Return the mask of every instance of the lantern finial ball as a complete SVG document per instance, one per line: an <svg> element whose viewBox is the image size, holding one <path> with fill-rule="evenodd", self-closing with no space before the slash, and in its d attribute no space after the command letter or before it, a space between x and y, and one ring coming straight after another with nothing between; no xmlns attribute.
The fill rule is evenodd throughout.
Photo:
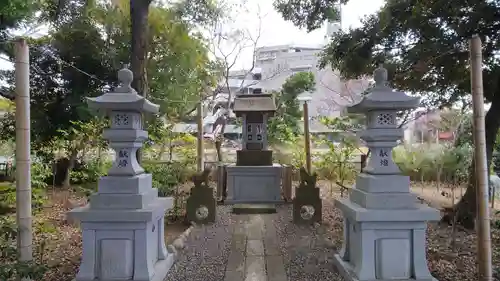
<svg viewBox="0 0 500 281"><path fill-rule="evenodd" d="M385 86L388 78L388 74L387 69L384 68L382 64L379 64L379 68L375 69L373 76L377 86Z"/></svg>
<svg viewBox="0 0 500 281"><path fill-rule="evenodd" d="M121 84L126 88L131 88L131 84L133 80L133 75L132 71L125 67L118 71L118 79Z"/></svg>

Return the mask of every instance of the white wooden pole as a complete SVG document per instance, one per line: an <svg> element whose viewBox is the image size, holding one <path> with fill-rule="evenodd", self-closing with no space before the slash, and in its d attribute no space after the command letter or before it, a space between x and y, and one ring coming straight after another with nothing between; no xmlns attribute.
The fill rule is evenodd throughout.
<svg viewBox="0 0 500 281"><path fill-rule="evenodd" d="M31 188L30 133L30 107L29 84L29 48L25 39L18 39L15 44L15 82L16 90L15 103L16 107L15 111L16 123L16 151L15 155L16 161L16 216L18 229L17 244L19 255L19 261L24 262L33 260L32 247L32 220L31 197Z"/></svg>
<svg viewBox="0 0 500 281"><path fill-rule="evenodd" d="M492 281L492 265L490 227L490 220L488 202L488 180L489 170L487 164L486 144L485 135L485 117L483 87L482 68L482 60L481 39L475 34L469 42L470 52L471 76L471 86L473 110L474 122L474 133L475 159L476 187L477 209L477 243L478 249L477 253L478 271L478 280L483 281Z"/></svg>

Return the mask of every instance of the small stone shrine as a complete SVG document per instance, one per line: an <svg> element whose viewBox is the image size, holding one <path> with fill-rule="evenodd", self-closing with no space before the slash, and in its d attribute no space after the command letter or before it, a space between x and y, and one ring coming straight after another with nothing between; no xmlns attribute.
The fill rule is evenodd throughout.
<svg viewBox="0 0 500 281"><path fill-rule="evenodd" d="M274 113L276 109L274 98L271 94L242 94L235 97L233 111L238 117L242 117L242 149L237 151L237 158L236 165L231 165L227 166L227 187L228 193L225 202L229 204L248 203L274 203L281 202L281 166L272 163L272 151L268 150L267 133L267 121Z"/></svg>
<svg viewBox="0 0 500 281"><path fill-rule="evenodd" d="M374 71L375 86L359 103L348 108L348 112L366 114L367 118L366 130L360 132L360 137L364 140L372 153L365 169L358 176L348 199L337 199L335 205L343 212L344 224L344 237L342 251L333 259L339 270L346 280L393 280L434 281L427 266L426 253L426 235L427 221L439 220L439 211L417 202L416 195L410 193L410 181L408 176L402 176L398 166L392 161L392 150L403 136L403 130L397 127L397 111L413 109L419 106L419 98L408 96L402 92L393 91L387 84L387 70L381 66Z"/></svg>
<svg viewBox="0 0 500 281"><path fill-rule="evenodd" d="M213 195L214 193L213 188L208 187L208 178L211 171L210 169L206 169L201 173L193 176L192 180L195 186L191 189L189 198L187 199L186 214L186 218L188 223L194 222L197 224L206 224L215 222L216 212L216 201Z"/></svg>
<svg viewBox="0 0 500 281"><path fill-rule="evenodd" d="M123 280L158 281L163 280L174 262L174 255L166 250L164 236L164 215L173 205L173 198L159 198L157 189L152 188L152 175L146 173L136 160L136 153L148 136L147 131L142 129L142 113L158 113L159 107L138 94L131 86L133 76L129 69L121 69L118 73L118 78L122 85L113 91L95 98L88 98L88 107L101 111L110 118L111 128L105 130L103 136L109 141L110 147L116 151L116 156L113 164L107 175L100 178L98 184L98 192L90 196L89 205L71 210L68 215L81 222L83 246L82 260L75 281L119 281Z"/></svg>
<svg viewBox="0 0 500 281"><path fill-rule="evenodd" d="M296 190L295 198L293 200L293 219L294 223L299 224L311 224L321 222L322 218L322 202L320 196L320 190L316 186L316 182L317 176L315 173L311 175L308 173L304 167L300 167L300 183Z"/></svg>

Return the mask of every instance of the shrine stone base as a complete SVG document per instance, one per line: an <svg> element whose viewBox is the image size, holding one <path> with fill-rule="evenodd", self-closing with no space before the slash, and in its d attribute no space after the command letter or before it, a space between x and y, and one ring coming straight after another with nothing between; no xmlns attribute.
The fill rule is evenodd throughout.
<svg viewBox="0 0 500 281"><path fill-rule="evenodd" d="M406 281L435 281L428 269L426 257L426 233L427 221L433 221L439 219L438 211L420 203L410 209L370 209L364 208L348 199L336 200L335 205L342 211L344 220L344 241L342 250L335 257L334 262L346 281L387 281L391 280Z"/></svg>
<svg viewBox="0 0 500 281"><path fill-rule="evenodd" d="M90 200L91 203L84 207L73 209L68 215L80 221L82 232L83 252L80 268L74 281L160 281L164 279L174 262L174 254L167 251L164 238L164 219L165 211L173 207L173 198L158 198L156 189L151 188L151 175L145 174L123 179L115 177L104 177L100 180L98 193L93 195ZM124 205L135 205L132 203L145 205L141 208L128 208Z"/></svg>
<svg viewBox="0 0 500 281"><path fill-rule="evenodd" d="M273 164L272 166L234 166L236 165L227 166L227 197L225 201L226 204L254 204L261 203L265 204L274 203L282 203L283 201L281 197L281 165L277 164Z"/></svg>

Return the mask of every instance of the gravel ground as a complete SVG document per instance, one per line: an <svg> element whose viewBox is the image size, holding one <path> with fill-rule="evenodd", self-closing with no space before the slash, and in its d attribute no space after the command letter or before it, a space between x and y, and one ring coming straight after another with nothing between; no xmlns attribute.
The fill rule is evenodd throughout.
<svg viewBox="0 0 500 281"><path fill-rule="evenodd" d="M333 256L336 252L336 247L331 241L329 236L327 230L331 224L327 222L310 226L298 226L292 223L292 205L283 205L278 208L278 212L275 224L277 231L288 277L288 281L303 281L307 280L322 281L340 281L345 280L338 274L333 262ZM323 217L330 212L329 204L324 203Z"/></svg>
<svg viewBox="0 0 500 281"><path fill-rule="evenodd" d="M334 245L326 230L332 228L332 224L327 222L313 226L298 226L292 223L292 204L278 206L278 211L273 220L278 236L280 249L283 255L285 268L288 276L288 281L304 281L308 280L321 281L343 281L333 264L333 256L338 245ZM216 223L206 227L196 227L186 243L187 247L164 281L219 281L223 279L230 248L230 241L234 223L231 217L231 206L218 206ZM325 202L324 218L329 217L328 221L337 216L329 215L332 210L329 204Z"/></svg>
<svg viewBox="0 0 500 281"><path fill-rule="evenodd" d="M228 206L218 206L216 223L206 226L201 226L194 228L186 243L186 247L182 253L179 259L172 268L164 281L218 281L223 280L228 256L229 254L232 229L232 225L230 213L232 207Z"/></svg>

